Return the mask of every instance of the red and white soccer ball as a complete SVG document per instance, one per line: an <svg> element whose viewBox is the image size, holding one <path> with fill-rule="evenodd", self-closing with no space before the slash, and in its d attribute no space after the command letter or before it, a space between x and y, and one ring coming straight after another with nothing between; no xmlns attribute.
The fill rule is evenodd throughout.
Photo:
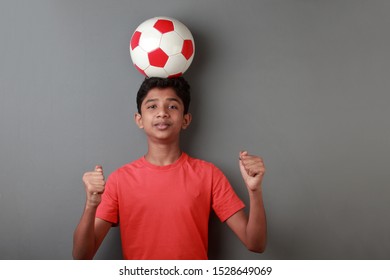
<svg viewBox="0 0 390 280"><path fill-rule="evenodd" d="M193 59L195 51L195 46L193 37L189 29L182 23L176 19L165 17L156 17L145 21L139 25L133 34L130 43L130 55L134 65L142 74L148 77L155 77L168 78L181 76L189 67Z"/></svg>

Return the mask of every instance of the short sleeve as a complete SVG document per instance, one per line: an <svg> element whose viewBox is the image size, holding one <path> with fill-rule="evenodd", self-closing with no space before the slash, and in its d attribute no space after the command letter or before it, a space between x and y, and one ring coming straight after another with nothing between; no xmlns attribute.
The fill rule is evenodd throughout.
<svg viewBox="0 0 390 280"><path fill-rule="evenodd" d="M102 200L100 204L97 209L96 217L106 221L114 224L118 224L119 220L119 213L117 185L116 173L112 173L108 178L106 184L104 192L102 195Z"/></svg>
<svg viewBox="0 0 390 280"><path fill-rule="evenodd" d="M224 174L218 168L214 166L213 170L212 201L212 207L214 211L220 220L224 222L234 214L245 207L245 205L235 192Z"/></svg>

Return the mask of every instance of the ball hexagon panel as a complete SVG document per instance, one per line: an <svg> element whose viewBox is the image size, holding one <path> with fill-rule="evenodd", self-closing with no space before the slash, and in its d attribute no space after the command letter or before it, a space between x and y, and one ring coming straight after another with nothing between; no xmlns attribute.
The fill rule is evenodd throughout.
<svg viewBox="0 0 390 280"><path fill-rule="evenodd" d="M167 62L165 67L164 67L167 72L172 74L183 73L184 73L187 68L187 60L180 54L175 54L177 55L170 56Z"/></svg>
<svg viewBox="0 0 390 280"><path fill-rule="evenodd" d="M181 52L182 50L184 41L183 40L176 32L170 32L162 35L161 40L160 47L166 54L171 55L177 54Z"/></svg>
<svg viewBox="0 0 390 280"><path fill-rule="evenodd" d="M150 66L149 58L148 57L148 53L143 50L142 48L138 47L131 52L131 57L135 66L137 66L137 68L143 69L143 70Z"/></svg>
<svg viewBox="0 0 390 280"><path fill-rule="evenodd" d="M139 46L144 50L147 52L153 51L154 50L158 48L160 43L162 34L157 30L155 29L149 29L142 32L139 41Z"/></svg>
<svg viewBox="0 0 390 280"><path fill-rule="evenodd" d="M178 22L174 22L175 29L174 29L176 33L184 39L184 40L187 39L193 40L193 37L189 29L183 24Z"/></svg>
<svg viewBox="0 0 390 280"><path fill-rule="evenodd" d="M147 77L161 77L165 78L169 76L169 74L165 69L160 67L151 66L144 70L144 72Z"/></svg>

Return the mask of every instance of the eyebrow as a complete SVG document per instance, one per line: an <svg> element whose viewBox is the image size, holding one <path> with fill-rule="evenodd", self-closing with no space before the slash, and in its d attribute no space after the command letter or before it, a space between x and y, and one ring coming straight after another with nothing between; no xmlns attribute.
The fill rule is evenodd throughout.
<svg viewBox="0 0 390 280"><path fill-rule="evenodd" d="M155 102L159 100L158 98L151 98L153 99L149 99L145 101L145 104L152 102ZM180 100L177 98L168 98L165 100L170 101L174 101L180 104Z"/></svg>
<svg viewBox="0 0 390 280"><path fill-rule="evenodd" d="M152 102L158 101L158 99L149 99L145 101L145 104Z"/></svg>

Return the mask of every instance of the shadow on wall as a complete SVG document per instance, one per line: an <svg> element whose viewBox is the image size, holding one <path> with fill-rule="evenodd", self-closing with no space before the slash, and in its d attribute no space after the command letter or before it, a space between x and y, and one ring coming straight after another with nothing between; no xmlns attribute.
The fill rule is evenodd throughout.
<svg viewBox="0 0 390 280"><path fill-rule="evenodd" d="M120 232L119 227L115 227L111 228L98 251L94 259L113 260L122 260L123 258L121 244Z"/></svg>

